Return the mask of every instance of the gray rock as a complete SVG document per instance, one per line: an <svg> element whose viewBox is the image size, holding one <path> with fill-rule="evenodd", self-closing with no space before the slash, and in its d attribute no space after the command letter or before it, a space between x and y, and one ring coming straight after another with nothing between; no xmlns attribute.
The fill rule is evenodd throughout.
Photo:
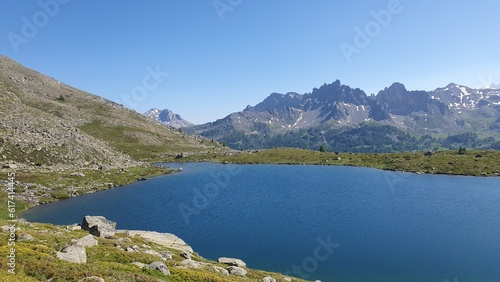
<svg viewBox="0 0 500 282"><path fill-rule="evenodd" d="M17 220L18 224L25 225L31 224L24 218L20 218L18 219Z"/></svg>
<svg viewBox="0 0 500 282"><path fill-rule="evenodd" d="M222 258L218 258L217 262L220 263L229 265L234 266L242 267L246 267L246 263L240 259L232 258L220 257Z"/></svg>
<svg viewBox="0 0 500 282"><path fill-rule="evenodd" d="M63 248L61 252L57 252L57 258L67 261L75 263L84 264L86 263L87 257L85 249L83 246L74 245L70 245L64 248Z"/></svg>
<svg viewBox="0 0 500 282"><path fill-rule="evenodd" d="M16 169L19 167L15 164L4 164L2 167L6 169Z"/></svg>
<svg viewBox="0 0 500 282"><path fill-rule="evenodd" d="M106 281L102 278L97 276L90 276L92 277L87 277L79 280L78 282L104 282Z"/></svg>
<svg viewBox="0 0 500 282"><path fill-rule="evenodd" d="M277 282L277 280L271 277L266 277L262 279L262 282Z"/></svg>
<svg viewBox="0 0 500 282"><path fill-rule="evenodd" d="M11 227L8 225L4 225L6 226L1 226L2 232L5 233L14 233L16 229L14 228L16 227Z"/></svg>
<svg viewBox="0 0 500 282"><path fill-rule="evenodd" d="M203 268L204 265L201 263L190 259L186 259L182 261L181 260L181 265L182 265L188 268L198 269Z"/></svg>
<svg viewBox="0 0 500 282"><path fill-rule="evenodd" d="M218 273L219 273L225 276L229 276L229 272L224 268L217 266L211 265L211 269Z"/></svg>
<svg viewBox="0 0 500 282"><path fill-rule="evenodd" d="M425 152L424 156L433 156L435 153L432 151L429 151Z"/></svg>
<svg viewBox="0 0 500 282"><path fill-rule="evenodd" d="M129 237L139 236L145 239L150 242L172 249L179 250L182 252L186 252L193 253L193 249L188 245L181 239L173 234L167 233L162 233L147 231L128 230Z"/></svg>
<svg viewBox="0 0 500 282"><path fill-rule="evenodd" d="M85 247L92 247L98 245L98 241L91 235L90 234L86 236L81 238L76 241L76 245L82 246Z"/></svg>
<svg viewBox="0 0 500 282"><path fill-rule="evenodd" d="M170 275L170 271L166 265L162 262L157 261L152 263L147 267L150 269L152 269L160 271L162 274L166 275Z"/></svg>
<svg viewBox="0 0 500 282"><path fill-rule="evenodd" d="M34 241L34 237L28 234L22 233L21 233L18 239L18 242L28 242L26 241L30 242Z"/></svg>
<svg viewBox="0 0 500 282"><path fill-rule="evenodd" d="M86 175L81 172L74 172L69 174L71 175L69 176L72 176L85 177L85 176Z"/></svg>
<svg viewBox="0 0 500 282"><path fill-rule="evenodd" d="M292 281L292 279L288 277L285 277L284 280L287 281Z"/></svg>
<svg viewBox="0 0 500 282"><path fill-rule="evenodd" d="M167 252L163 252L162 251L161 256L164 258L168 260L172 260L173 258L173 253L169 251L165 251Z"/></svg>
<svg viewBox="0 0 500 282"><path fill-rule="evenodd" d="M116 222L111 221L102 216L85 216L82 223L82 229L87 231L91 234L98 237L106 238L110 238L116 234Z"/></svg>
<svg viewBox="0 0 500 282"><path fill-rule="evenodd" d="M187 259L191 259L191 253L187 252L182 252L180 255L181 257Z"/></svg>
<svg viewBox="0 0 500 282"><path fill-rule="evenodd" d="M246 276L247 272L246 270L240 267L234 266L232 266L227 269L230 274L233 275L238 276L242 276L242 277Z"/></svg>

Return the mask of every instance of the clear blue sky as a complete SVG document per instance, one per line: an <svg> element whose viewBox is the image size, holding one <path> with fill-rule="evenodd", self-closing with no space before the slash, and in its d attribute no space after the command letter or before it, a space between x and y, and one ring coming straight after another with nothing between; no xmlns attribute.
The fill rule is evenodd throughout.
<svg viewBox="0 0 500 282"><path fill-rule="evenodd" d="M0 12L0 53L65 83L123 104L143 113L151 107L168 108L197 124L212 121L259 102L273 92L310 92L313 88L339 79L342 83L362 89L370 95L397 81L402 83L412 90L431 90L453 82L475 87L500 81L500 0L471 1L387 0L354 1L258 0L155 0L147 1L3 0ZM158 81L148 76L148 67L170 75L160 74ZM341 47L341 43L356 51L348 57ZM357 33L356 28L363 31L368 40ZM40 3L50 3L45 10ZM127 103L122 97L133 98Z"/></svg>

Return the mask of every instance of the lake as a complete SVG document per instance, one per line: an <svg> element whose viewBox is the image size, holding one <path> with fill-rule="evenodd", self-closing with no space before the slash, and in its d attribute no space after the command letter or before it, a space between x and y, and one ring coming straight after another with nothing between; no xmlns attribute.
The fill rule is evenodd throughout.
<svg viewBox="0 0 500 282"><path fill-rule="evenodd" d="M22 215L29 221L63 224L80 223L84 215L100 215L117 222L119 229L135 229L174 233L191 245L202 257L215 260L221 256L241 258L252 268L285 273L309 280L342 281L500 281L500 178L420 175L354 167L268 165L226 165L207 163L171 164L171 167L183 167L183 172L150 179L130 185L34 208Z"/></svg>

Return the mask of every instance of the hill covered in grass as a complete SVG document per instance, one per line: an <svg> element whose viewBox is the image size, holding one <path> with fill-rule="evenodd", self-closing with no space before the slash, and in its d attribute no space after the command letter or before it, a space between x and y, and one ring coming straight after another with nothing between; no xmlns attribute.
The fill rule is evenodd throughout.
<svg viewBox="0 0 500 282"><path fill-rule="evenodd" d="M180 153L196 153L223 152L227 149L217 143L184 134L177 130L163 126L146 118L142 115L111 101L79 90L30 69L26 68L4 56L0 56L0 162L11 163L23 168L42 167L50 167L56 169L83 168L96 168L100 166L123 167L136 165L140 162L170 158Z"/></svg>
<svg viewBox="0 0 500 282"><path fill-rule="evenodd" d="M76 89L59 81L27 68L0 54L0 173L16 172L16 181L17 197L31 206L131 183L139 179L168 173L168 171L150 166L150 162L170 160L181 154L185 155L194 154L206 155L227 153L228 149L217 142L183 133L179 130L163 126L123 106L95 95Z"/></svg>
<svg viewBox="0 0 500 282"><path fill-rule="evenodd" d="M472 176L500 176L500 151L490 150L486 151L472 150L464 150L462 154L458 154L458 151L441 151L433 153L416 152L400 153L367 154L363 153L332 153L289 148L276 148L276 149L253 151L249 151L233 156L223 156L213 159L216 161L225 163L248 164L263 164L326 165L351 166L370 167L387 170L431 174L465 175ZM196 160L194 155L191 159Z"/></svg>

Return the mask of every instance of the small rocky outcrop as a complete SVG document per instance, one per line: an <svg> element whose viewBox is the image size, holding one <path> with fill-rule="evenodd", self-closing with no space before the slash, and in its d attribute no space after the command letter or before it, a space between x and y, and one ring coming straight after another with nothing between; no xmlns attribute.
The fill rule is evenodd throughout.
<svg viewBox="0 0 500 282"><path fill-rule="evenodd" d="M168 276L169 274L170 276L170 271L166 265L162 262L157 261L150 264L149 264L148 268L151 269L159 271L163 274Z"/></svg>
<svg viewBox="0 0 500 282"><path fill-rule="evenodd" d="M191 253L189 252L182 252L180 255L181 257L189 260L191 259Z"/></svg>
<svg viewBox="0 0 500 282"><path fill-rule="evenodd" d="M76 241L76 245L82 246L85 247L92 247L98 245L98 241L93 237L95 236L88 234L90 235L88 235L77 240Z"/></svg>
<svg viewBox="0 0 500 282"><path fill-rule="evenodd" d="M61 252L57 252L57 258L74 263L83 264L87 263L87 257L85 248L83 246L75 245L69 245L61 250Z"/></svg>
<svg viewBox="0 0 500 282"><path fill-rule="evenodd" d="M194 253L193 249L180 238L173 234L167 233L162 233L147 231L129 230L127 234L131 237L135 236L139 236L153 243L173 249L178 250L183 252Z"/></svg>
<svg viewBox="0 0 500 282"><path fill-rule="evenodd" d="M169 251L164 251L166 252L162 252L160 253L162 257L168 260L172 260L173 258L173 253Z"/></svg>
<svg viewBox="0 0 500 282"><path fill-rule="evenodd" d="M205 264L200 262L195 261L191 259L186 259L182 261L181 260L180 264L188 268L196 269L200 269L204 267Z"/></svg>
<svg viewBox="0 0 500 282"><path fill-rule="evenodd" d="M234 266L242 267L246 267L246 263L240 259L232 258L220 257L222 258L218 258L217 262L220 263L229 265Z"/></svg>
<svg viewBox="0 0 500 282"><path fill-rule="evenodd" d="M85 216L82 223L82 229L87 231L91 234L98 237L104 238L108 238L113 237L116 233L116 222L111 221L102 216Z"/></svg>
<svg viewBox="0 0 500 282"><path fill-rule="evenodd" d="M277 280L271 277L266 277L262 279L262 282L277 282Z"/></svg>
<svg viewBox="0 0 500 282"><path fill-rule="evenodd" d="M24 233L20 234L20 235L18 239L18 242L30 242L34 241L34 237L28 234Z"/></svg>
<svg viewBox="0 0 500 282"><path fill-rule="evenodd" d="M232 266L227 269L229 273L229 274L237 276L242 276L242 277L246 276L247 272L246 270L240 267L234 266Z"/></svg>
<svg viewBox="0 0 500 282"><path fill-rule="evenodd" d="M221 274L225 276L229 276L229 271L224 268L217 266L212 265L210 266L213 271Z"/></svg>
<svg viewBox="0 0 500 282"><path fill-rule="evenodd" d="M424 156L432 156L436 154L432 151L428 151L424 153Z"/></svg>

